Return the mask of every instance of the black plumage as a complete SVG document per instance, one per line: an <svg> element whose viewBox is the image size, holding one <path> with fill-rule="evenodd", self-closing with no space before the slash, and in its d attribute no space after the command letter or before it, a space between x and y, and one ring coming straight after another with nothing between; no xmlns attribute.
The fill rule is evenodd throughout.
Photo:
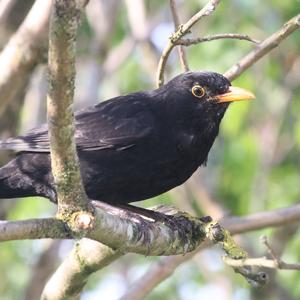
<svg viewBox="0 0 300 300"><path fill-rule="evenodd" d="M113 204L125 204L131 202L143 200L163 193L185 182L196 170L199 166L206 162L209 151L218 133L221 120L230 101L252 98L250 93L239 89L239 97L237 92L232 90L230 82L220 74L209 72L187 72L176 77L160 88L155 90L135 93L124 96L117 97L81 111L76 114L76 131L75 136L82 177L87 194L90 199L98 200ZM0 143L0 148L17 150L16 157L0 169L0 198L9 198L35 196L45 196L56 203L56 194L51 172L47 126L44 125L16 138L11 138Z"/></svg>

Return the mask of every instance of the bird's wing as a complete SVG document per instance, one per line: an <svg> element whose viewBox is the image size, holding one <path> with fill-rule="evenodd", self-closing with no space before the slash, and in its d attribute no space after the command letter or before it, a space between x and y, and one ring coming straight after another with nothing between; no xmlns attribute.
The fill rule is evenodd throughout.
<svg viewBox="0 0 300 300"><path fill-rule="evenodd" d="M75 119L76 128L75 137L77 149L83 151L89 151L105 149L112 149L121 150L129 148L139 143L150 135L154 125L151 110L149 110L143 94L139 93L115 98L115 99L103 102L91 108L86 109L76 114ZM40 127L32 130L25 135L5 140L0 142L0 149L11 149L21 152L49 152L50 148L48 134L48 126L45 124Z"/></svg>

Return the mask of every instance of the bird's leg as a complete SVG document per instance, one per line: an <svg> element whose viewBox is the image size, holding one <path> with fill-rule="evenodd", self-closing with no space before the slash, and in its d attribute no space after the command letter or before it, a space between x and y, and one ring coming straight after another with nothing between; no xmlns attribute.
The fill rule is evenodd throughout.
<svg viewBox="0 0 300 300"><path fill-rule="evenodd" d="M139 239L143 238L145 244L149 247L150 247L150 243L151 241L149 233L149 226L152 226L150 221L147 222L144 216L133 209L128 209L126 205L111 205L107 203L97 200L93 201L92 202L92 203L94 207L102 209L111 214L120 216L122 218L133 220L139 223L140 227L140 230ZM136 208L138 209L138 207L130 206L131 205L128 206Z"/></svg>
<svg viewBox="0 0 300 300"><path fill-rule="evenodd" d="M171 231L177 231L182 241L184 241L184 244L188 243L187 237L186 236L187 232L184 230L193 230L188 226L189 224L184 216L177 216L165 214L164 213L159 211L155 211L148 209L143 208L134 206L129 204L118 204L118 208L119 207L127 211L129 211L144 217L152 219L155 222L159 222L163 223L173 230Z"/></svg>
<svg viewBox="0 0 300 300"><path fill-rule="evenodd" d="M149 226L145 219L150 219L155 222L159 222L163 223L173 230L173 231L177 231L182 240L187 242L186 237L186 231L193 230L189 226L189 222L184 215L173 215L165 214L159 211L155 211L135 206L128 204L114 204L113 206L107 203L100 201L92 201L93 205L97 207L101 208L113 214L117 214L126 218L134 219L138 221L141 225L141 235L147 232L146 227Z"/></svg>

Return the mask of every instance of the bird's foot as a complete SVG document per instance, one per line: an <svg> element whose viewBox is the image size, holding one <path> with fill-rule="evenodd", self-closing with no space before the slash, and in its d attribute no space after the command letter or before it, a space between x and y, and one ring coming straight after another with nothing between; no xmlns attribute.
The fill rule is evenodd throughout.
<svg viewBox="0 0 300 300"><path fill-rule="evenodd" d="M182 242L183 245L188 245L188 234L192 232L193 229L189 220L186 213L180 212L172 207L162 206L157 206L159 207L154 208L158 210L148 210L146 211L150 214L149 217L154 220L155 224L159 222L165 225L170 228L174 235L177 232L179 238Z"/></svg>
<svg viewBox="0 0 300 300"><path fill-rule="evenodd" d="M150 232L152 225L153 227L153 222L149 221L143 216L135 212L127 210L123 208L117 208L122 211L122 215L121 216L125 219L132 221L133 221L137 224L138 228L138 233L137 240L142 242L147 248L147 252L146 257L151 251L150 246L152 242L152 240Z"/></svg>
<svg viewBox="0 0 300 300"><path fill-rule="evenodd" d="M174 235L177 231L178 236L185 248L189 247L188 246L188 237L194 229L192 224L193 224L189 218L188 214L184 213L185 212L180 212L172 207L166 206L158 206L153 210L147 209L126 204L121 206L126 209L134 212L148 219L152 220L156 223L160 222L169 227ZM200 219L202 222L209 223L212 219L209 217L204 217Z"/></svg>
<svg viewBox="0 0 300 300"><path fill-rule="evenodd" d="M173 209L169 207L161 206L157 208L159 210L152 210L134 206L127 204L118 204L113 206L109 204L97 201L93 201L93 204L97 207L99 207L111 212L123 218L137 222L140 227L139 233L140 232L138 239L143 239L144 244L150 244L149 227L150 226L160 222L169 227L174 234L177 232L179 238L185 246L188 245L188 236L193 230L192 226L187 214ZM207 217L203 217L203 222L208 222L211 220Z"/></svg>

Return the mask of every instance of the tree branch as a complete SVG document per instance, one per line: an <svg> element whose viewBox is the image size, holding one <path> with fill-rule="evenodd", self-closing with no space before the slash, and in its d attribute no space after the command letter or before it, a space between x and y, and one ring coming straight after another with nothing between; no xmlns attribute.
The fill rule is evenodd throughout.
<svg viewBox="0 0 300 300"><path fill-rule="evenodd" d="M67 230L63 221L53 218L40 218L38 219L33 219L17 221L0 221L0 242L6 241L17 240L31 239L52 238L58 239L69 238L71 237Z"/></svg>
<svg viewBox="0 0 300 300"><path fill-rule="evenodd" d="M181 68L183 72L189 71L189 69L185 51L183 47L180 44L178 48L178 53L181 65ZM180 22L179 16L177 10L175 0L170 0L170 6L172 14L175 27L175 31L177 31L179 28L181 23Z"/></svg>
<svg viewBox="0 0 300 300"><path fill-rule="evenodd" d="M76 246L68 257L53 275L45 288L42 299L64 299L67 297L77 297L85 285L88 276L92 273L102 268L125 253L132 251L149 255L159 255L163 254L167 255L175 251L179 253L184 253L193 249L186 244L190 240L197 239L192 247L196 247L204 239L205 235L204 222L199 230L190 220L182 220L183 215L179 215L181 229L186 232L186 235L178 232L179 228L171 228L160 223L153 223L142 219L133 214L128 212L120 217L116 214L119 210L111 206L110 215L98 208L97 211L100 215L96 214L97 221L95 223L97 228L94 232L90 232L86 235L91 238L99 240L108 245L110 248L94 241L84 239ZM194 238L190 236L191 232L195 234ZM112 248L118 250L113 252ZM176 222L176 216L173 221Z"/></svg>
<svg viewBox="0 0 300 300"><path fill-rule="evenodd" d="M255 266L269 268L273 269L288 270L300 270L300 263L287 263L282 260L277 256L272 248L269 243L266 236L262 236L262 239L261 237L262 242L266 247L272 259L267 259L266 257L256 258L250 258L234 260L233 259L226 256L223 259L225 263L233 267L242 267Z"/></svg>
<svg viewBox="0 0 300 300"><path fill-rule="evenodd" d="M272 211L267 211L255 213L247 216L239 217L235 217L225 218L222 220L220 220L220 224L231 232L237 234L261 229L269 226L273 227L285 225L287 221L289 223L298 222L300 217L300 204L298 204L290 207L277 209Z"/></svg>
<svg viewBox="0 0 300 300"><path fill-rule="evenodd" d="M289 263L285 263L284 261L280 260L280 264L279 266L277 261L273 259L268 259L264 257L258 258L238 259L238 260L230 258L226 256L224 258L223 256L223 261L227 264L232 267L243 267L252 266L268 268L274 269L287 270L300 270L300 264L298 263L293 264Z"/></svg>
<svg viewBox="0 0 300 300"><path fill-rule="evenodd" d="M7 105L11 100L28 82L30 74L42 57L46 49L46 40L45 38L48 27L50 11L52 0L37 0L34 4L27 16L18 30L9 41L3 50L0 55L1 74L0 75L0 98L1 96L0 116L4 112Z"/></svg>
<svg viewBox="0 0 300 300"><path fill-rule="evenodd" d="M178 232L178 229L170 227L160 223L155 223L155 225L150 221L138 219L131 215L122 216L114 215L112 210L109 214L101 209L97 209L94 225L95 228L91 229L87 232L87 237L104 243L113 248L123 252L133 252L148 255L161 255L163 250L165 255L178 254L195 249L199 244L206 245L203 241L204 237L214 232L213 230L207 231L208 224L201 223L197 218L196 221L200 227L195 227L194 237L184 236ZM76 233L72 232L63 221L52 218L47 219L36 219L24 221L0 221L0 241L24 239L49 238L72 238ZM273 226L285 225L290 223L299 221L300 215L300 204L291 207L279 209L272 211L259 213L244 217L234 217L226 218L219 223L223 224L234 234L258 229ZM167 265L171 267L168 270L159 272L160 277L155 277L156 279L149 288L150 290L163 279L173 272L177 266L188 259L193 256L196 251L182 256L166 257ZM194 220L188 219L182 222L182 215L178 215L181 224L185 229L190 231ZM194 239L194 245L186 245L187 241L192 240ZM105 259L110 259L108 254ZM143 277L144 286L146 283ZM196 236L199 238L195 241ZM112 254L115 252L108 252Z"/></svg>
<svg viewBox="0 0 300 300"><path fill-rule="evenodd" d="M115 247L110 246L110 250L98 244L95 244L96 250L96 254L100 250L100 255L97 259L97 254L93 255L91 256L95 258L90 261L91 251L88 256L85 250L82 254L83 255L79 260L77 251L81 248L74 248L72 253L53 276L50 281L52 283L45 289L49 291L47 299L63 299L66 297L76 297L84 286L86 277L100 268L102 268L107 264L103 264L103 260L105 261L109 260L109 262L117 258L123 253L130 251L128 244L132 239L127 239L127 241L122 248L118 245ZM222 229L216 222L207 221L207 222L202 223L202 227L205 231L205 236L211 241L215 243L220 243L229 257L236 258L245 258L247 254L240 248L236 245L227 230ZM147 255L161 255L158 250L153 250L151 245L149 244L148 245ZM152 241L158 238L155 234L151 237L146 239L148 240L141 243L150 243L154 244ZM186 217L186 213L185 215L177 215L176 218L181 218L180 224L184 228L188 226L182 221L182 217ZM146 222L143 227L144 229L139 228L137 231L145 233L148 226ZM250 269L247 275L246 273L246 278L256 276ZM186 241L191 240L189 236L185 237L181 233L180 238ZM58 291L53 291L53 287L58 285L60 287ZM134 216L127 216L131 223ZM188 247L184 246L183 251L189 251ZM118 252L112 251L111 248L118 248ZM176 244L172 244L170 248L177 248ZM177 225L171 230L176 232ZM129 231L131 236L134 231L130 229ZM163 255L169 255L170 253L166 251ZM58 292L60 296L53 296ZM78 264L80 264L81 268L77 268ZM103 220L103 224L108 221ZM140 243L138 239L136 245ZM142 236L139 239L144 240ZM187 236L190 233L186 232ZM176 221L174 218L174 225ZM156 226L160 226L158 223ZM85 246L83 245L83 251ZM50 296L52 292L52 298Z"/></svg>
<svg viewBox="0 0 300 300"><path fill-rule="evenodd" d="M298 204L287 208L283 208L271 211L261 212L243 217L227 217L221 220L220 219L220 224L225 228L231 232L231 234L238 234L250 231L261 229L268 227L278 226L298 222L300 217L300 204ZM141 300L145 298L147 294L155 288L159 284L173 274L173 273L178 266L192 258L198 251L210 245L209 243L203 243L198 249L183 256L173 256L162 258L156 263L152 264L147 272L130 286L126 293L121 299L124 300ZM255 275L262 275L261 272ZM259 277L255 279L262 279Z"/></svg>
<svg viewBox="0 0 300 300"><path fill-rule="evenodd" d="M209 0L207 4L197 13L188 20L185 24L181 25L177 31L171 36L167 44L162 53L160 60L158 64L157 73L157 79L156 79L158 87L164 84L164 72L167 60L171 52L175 45L175 43L188 33L193 25L204 17L212 14L218 4L219 4L220 0Z"/></svg>
<svg viewBox="0 0 300 300"><path fill-rule="evenodd" d="M69 215L72 211L89 210L88 201L84 189L81 178L74 136L75 129L73 111L73 103L75 71L76 35L79 24L82 11L86 1L82 0L55 0L50 23L49 42L49 60L48 64L49 72L49 84L47 102L47 112L50 142L51 164L52 172L56 188L58 203L58 214L62 217Z"/></svg>
<svg viewBox="0 0 300 300"><path fill-rule="evenodd" d="M256 44L261 43L257 40L252 38L248 35L242 34L227 33L225 34L220 34L210 35L193 39L180 39L176 42L174 43L177 45L189 46L198 44L204 42L212 41L222 39L233 39L244 40L249 41Z"/></svg>
<svg viewBox="0 0 300 300"><path fill-rule="evenodd" d="M294 17L287 22L276 32L257 45L255 49L250 52L245 56L237 63L224 73L224 76L231 80L231 81L238 77L239 75L251 66L257 61L265 55L275 48L286 38L296 30L300 28L300 13Z"/></svg>
<svg viewBox="0 0 300 300"><path fill-rule="evenodd" d="M174 215L174 224L179 225L171 228L162 223L154 223L137 215L111 206L111 209L107 211L97 208L95 211L95 216L85 235L87 237L104 244L114 249L122 249L123 252L132 252L147 255L165 255L182 254L194 250L204 239L206 235L206 224L199 219L177 211L173 209L168 208L168 213ZM82 216L87 214L80 212L76 212L71 215L67 223L54 218L38 219L34 219L23 221L0 221L0 241L28 239L53 238L53 239L70 238L78 237L78 233L76 229L82 221Z"/></svg>
<svg viewBox="0 0 300 300"><path fill-rule="evenodd" d="M98 242L87 239L81 239L75 246L68 256L55 272L54 274L47 283L41 297L42 300L61 299L77 299L86 283L88 276L98 270L104 267L121 256L121 252L112 250L112 249Z"/></svg>

